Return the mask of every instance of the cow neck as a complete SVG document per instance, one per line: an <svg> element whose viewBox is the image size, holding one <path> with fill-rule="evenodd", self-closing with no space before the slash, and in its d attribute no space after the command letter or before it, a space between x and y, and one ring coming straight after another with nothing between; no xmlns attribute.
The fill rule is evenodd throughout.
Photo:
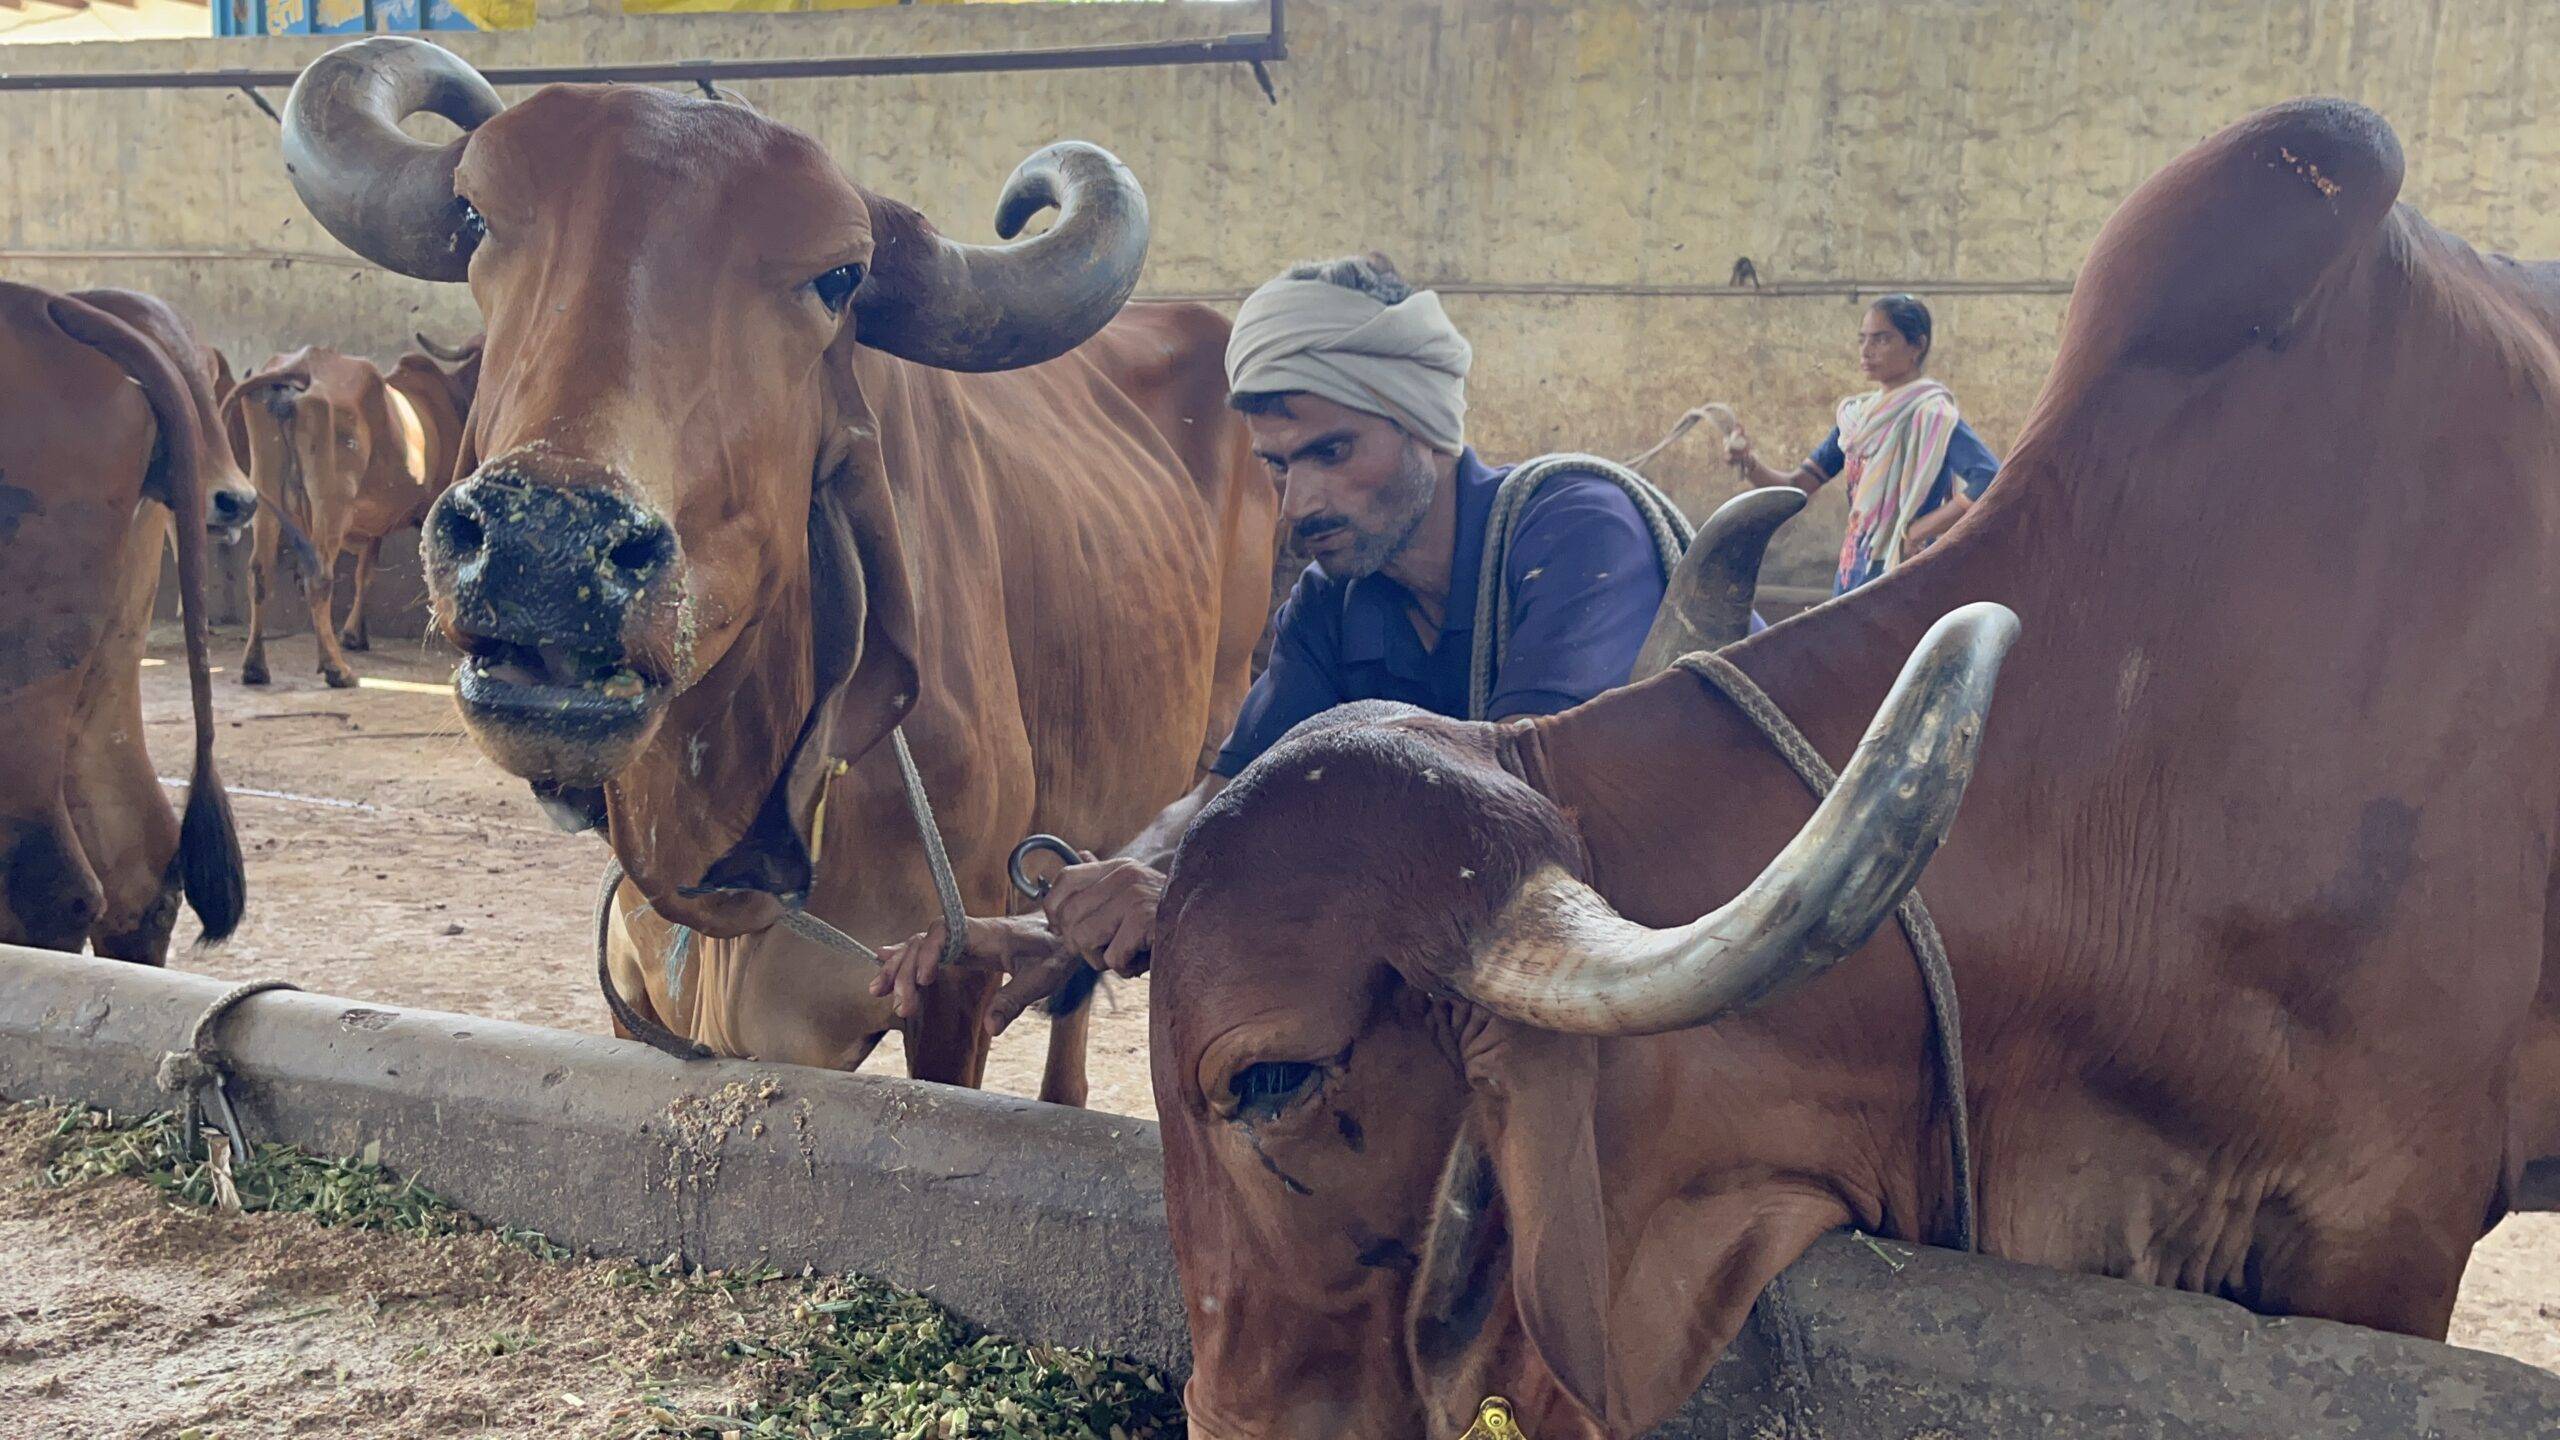
<svg viewBox="0 0 2560 1440"><path fill-rule="evenodd" d="M712 671L671 702L668 717L649 746L606 787L609 840L617 858L661 916L719 939L769 928L783 909L772 897L747 892L692 897L683 894L744 837L773 787L813 702L808 643L803 632L759 619L750 623ZM769 608L775 615L805 613L805 601L781 599Z"/></svg>
<svg viewBox="0 0 2560 1440"><path fill-rule="evenodd" d="M448 381L438 373L422 374L403 364L386 377L386 386L405 397L427 430L423 454L424 472L416 479L430 491L439 491L454 478L462 425L462 410Z"/></svg>
<svg viewBox="0 0 2560 1440"><path fill-rule="evenodd" d="M1724 1170L1738 1148L1772 1145L1767 1171L1822 1176L1854 1225L1921 1243L1950 1243L1960 1232L1950 1115L1936 1101L1938 1063L1918 959L1902 926L1890 924L1836 975L1787 994L1761 1009L1668 1037L1604 1043L1607 1064L1630 1067L1630 1094L1680 1090L1647 1076L1700 1064L1717 1079L1718 1105L1658 1133L1692 1135L1702 1161ZM1761 731L1720 692L1697 676L1678 671L1608 695L1573 713L1512 729L1505 763L1574 816L1586 847L1590 882L1632 921L1660 928L1684 924L1738 894L1809 819L1818 800ZM1923 602L1881 604L1870 598L1851 609L1844 600L1722 652L1773 699L1825 758L1845 763L1914 646L1938 614ZM1772 1114L1858 1117L1852 1125L1731 1127L1717 1108ZM1641 1164L1662 1163L1658 1142Z"/></svg>

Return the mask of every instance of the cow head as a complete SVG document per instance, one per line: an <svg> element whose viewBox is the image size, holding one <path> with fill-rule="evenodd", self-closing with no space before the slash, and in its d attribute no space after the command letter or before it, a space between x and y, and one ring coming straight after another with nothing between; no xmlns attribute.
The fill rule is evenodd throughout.
<svg viewBox="0 0 2560 1440"><path fill-rule="evenodd" d="M1191 1314L1194 1366L1187 1402L1195 1433L1218 1439L1454 1434L1497 1383L1539 1437L1636 1434L1633 1417L1662 1409L1658 1378L1624 1354L1692 1331L1685 1306L1667 1305L1661 1337L1613 1334L1612 1283L1626 1256L1610 1249L1593 1128L1605 1044L1699 1027L1756 1005L1859 948L1897 907L1954 818L2015 617L1996 605L1972 605L1942 619L1914 653L1839 783L1797 837L1732 901L1693 923L1660 931L1621 918L1590 886L1575 820L1502 763L1496 730L1375 703L1344 707L1303 726L1234 781L1187 835L1161 909L1151 1039L1170 1215Z"/></svg>
<svg viewBox="0 0 2560 1440"><path fill-rule="evenodd" d="M75 292L76 297L116 316L152 341L167 357L183 381L204 440L199 466L206 531L225 545L241 538L258 507L257 493L231 446L225 442L220 407L232 384L227 358L198 340L192 326L176 310L155 297L128 290L100 289ZM174 506L165 441L145 481L144 497Z"/></svg>
<svg viewBox="0 0 2560 1440"><path fill-rule="evenodd" d="M467 415L478 386L485 349L485 336L476 334L457 344L446 345L421 332L413 332L414 350L400 357L393 367L392 377L411 376L423 381L431 377L452 402L458 415Z"/></svg>
<svg viewBox="0 0 2560 1440"><path fill-rule="evenodd" d="M509 110L468 64L425 43L381 37L341 48L306 70L287 105L282 142L298 192L333 235L386 266L424 279L467 280L488 324L483 371L459 474L424 526L427 573L438 626L467 654L456 683L464 718L483 749L556 805L606 819L617 851L660 912L718 935L760 927L808 889L806 828L818 783L837 760L861 755L906 713L917 691L912 601L878 433L858 376L881 365L867 350L957 371L1014 368L1062 354L1106 324L1134 287L1148 234L1143 196L1123 166L1091 145L1055 145L1024 162L1003 191L996 227L1007 238L1052 204L1060 218L1039 237L990 248L949 242L912 209L855 185L811 138L738 105L629 86L552 86ZM439 145L403 134L404 119L431 110L465 129Z"/></svg>

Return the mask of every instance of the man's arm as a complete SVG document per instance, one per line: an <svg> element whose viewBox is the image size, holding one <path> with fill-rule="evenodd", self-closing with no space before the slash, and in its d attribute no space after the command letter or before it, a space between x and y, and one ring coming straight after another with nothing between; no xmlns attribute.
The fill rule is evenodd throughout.
<svg viewBox="0 0 2560 1440"><path fill-rule="evenodd" d="M1039 913L964 921L963 959L1001 968L1010 977L997 996L988 1020L999 1034L1023 1011L1055 994L1087 966L1126 976L1145 973L1166 869L1193 817L1228 784L1229 777L1212 773L1169 805L1116 855L1065 868L1055 878ZM900 1017L912 1017L919 1009L921 988L933 983L940 968L944 929L938 921L925 931L880 953L881 970L870 987L875 996L893 996Z"/></svg>
<svg viewBox="0 0 2560 1440"><path fill-rule="evenodd" d="M992 1020L998 1032L1026 1007L1055 993L1086 965L1129 977L1144 972L1151 951L1156 913L1169 863L1190 823L1242 768L1300 721L1340 703L1332 606L1318 593L1319 573L1311 567L1273 622L1277 633L1268 666L1252 687L1213 772L1159 813L1126 847L1106 860L1091 856L1059 873L1042 902L1041 914L967 920L960 959L1001 968L1011 977L996 1001ZM898 1015L916 1014L919 989L932 983L940 966L944 931L939 923L881 953L881 972L870 987L876 996L895 996Z"/></svg>

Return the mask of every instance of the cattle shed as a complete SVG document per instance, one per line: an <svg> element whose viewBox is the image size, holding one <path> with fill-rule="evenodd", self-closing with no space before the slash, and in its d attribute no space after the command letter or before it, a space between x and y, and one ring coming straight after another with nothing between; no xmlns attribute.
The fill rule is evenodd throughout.
<svg viewBox="0 0 2560 1440"><path fill-rule="evenodd" d="M817 138L860 183L925 211L947 234L990 239L996 193L1022 156L1066 136L1107 146L1145 183L1154 229L1140 299L1200 301L1227 311L1284 263L1375 247L1439 293L1475 345L1469 438L1492 459L1556 449L1629 456L1702 402L1720 401L1782 470L1833 426L1863 308L1892 291L1924 295L1938 316L1933 366L1992 448L2006 454L2034 422L2082 257L2114 205L2197 139L2269 99L2312 92L2347 96L2392 120L2409 152L2405 201L2487 250L2560 254L2560 5L2551 0L534 0L522 26L435 37L477 66L517 74L616 66L631 82L694 90L690 70ZM922 1289L970 1321L1041 1344L1097 1345L1179 1374L1190 1361L1152 1122L881 1078L731 1061L681 1065L643 1045L377 998L264 994L224 1030L237 1099L258 1136L330 1155L373 1154L500 1226L537 1230L581 1250L695 1265L854 1271ZM1769 1290L1697 1399L1659 1434L1813 1440L2560 1436L2560 1377L2507 1357L1855 1235L1834 1235ZM452 342L480 328L470 293L385 272L336 243L297 199L276 136L285 77L344 38L312 33L181 35L214 17L194 0L0 0L0 277L45 287L130 286L179 300L236 373L272 354L325 343L388 363L417 333ZM556 865L531 803L510 776L471 789L384 750L352 800L277 778L276 754L370 730L369 738L467 750L442 683L453 659L431 640L384 655L367 691L241 695L220 676L228 746L267 746L273 771L234 789L260 804L285 845L306 820L315 851L425 815L494 895L488 927L541 928L521 967L575 972L578 1002L596 1010L586 941L598 848ZM167 1109L156 1079L223 981L0 947L0 1097ZM1758 592L1771 620L1827 597L1846 516L1840 485L1780 533ZM1694 520L1738 493L1714 428L1701 426L1646 466ZM426 607L415 530L393 535L368 603L385 636L421 637ZM463 934L420 907L349 942L414 964L413 934ZM247 612L247 547L218 550L209 594L217 625ZM307 858L297 883L360 891L372 853ZM154 724L177 715L172 645L154 648ZM2560 1173L2545 1161L2508 1199L2560 1210ZM503 891L505 869L577 868L574 885ZM744 1121L705 1131L693 1117L754 1096ZM214 0L239 30L277 0ZM306 628L302 606L271 604L267 629ZM163 785L182 762L152 737ZM237 630L216 636L217 660L237 655Z"/></svg>

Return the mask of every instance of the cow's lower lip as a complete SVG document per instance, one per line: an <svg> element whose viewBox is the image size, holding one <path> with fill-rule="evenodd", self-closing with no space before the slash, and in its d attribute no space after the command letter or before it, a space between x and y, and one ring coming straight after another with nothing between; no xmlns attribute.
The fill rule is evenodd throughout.
<svg viewBox="0 0 2560 1440"><path fill-rule="evenodd" d="M467 717L476 722L534 729L567 738L605 739L647 725L661 701L665 687L646 681L627 669L584 683L562 683L526 673L525 668L494 656L466 656L455 672L456 699Z"/></svg>

